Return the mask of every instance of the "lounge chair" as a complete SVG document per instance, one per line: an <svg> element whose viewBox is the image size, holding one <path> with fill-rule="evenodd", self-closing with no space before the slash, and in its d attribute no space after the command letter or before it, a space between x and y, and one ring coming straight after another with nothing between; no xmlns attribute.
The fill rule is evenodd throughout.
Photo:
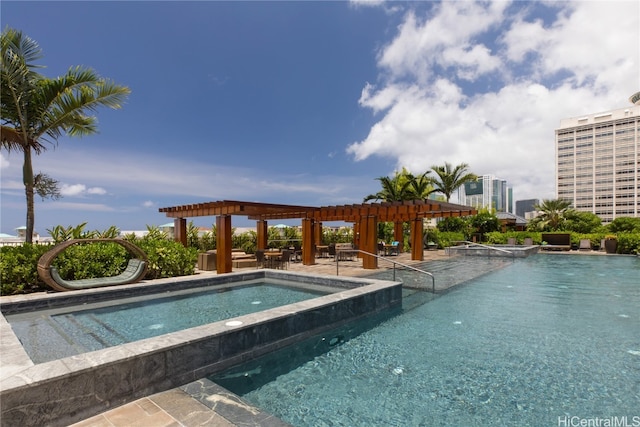
<svg viewBox="0 0 640 427"><path fill-rule="evenodd" d="M542 245L542 250L558 250L567 251L571 250L570 233L542 233L541 236L542 241L547 243Z"/></svg>
<svg viewBox="0 0 640 427"><path fill-rule="evenodd" d="M510 237L509 239L508 237L507 245L512 246L514 246L518 243L517 242L516 238L512 237Z"/></svg>
<svg viewBox="0 0 640 427"><path fill-rule="evenodd" d="M98 287L110 286L128 284L137 282L143 277L147 270L147 262L139 259L133 258L128 261L126 269L120 274L113 276L104 277L73 280L65 280L61 278L56 268L52 266L50 269L51 278L57 286L51 286L57 290L71 290L88 289Z"/></svg>
<svg viewBox="0 0 640 427"><path fill-rule="evenodd" d="M148 260L146 254L138 247L134 244L126 240L117 238L97 238L95 239L73 239L62 242L43 254L38 261L37 268L38 274L42 281L57 291L64 291L95 288L99 287L120 285L134 283L143 279L147 273L148 265ZM101 277L73 280L66 280L62 278L57 270L53 265L56 258L69 247L76 245L94 244L95 243L114 243L123 247L133 256L129 261L124 271L117 275L113 276Z"/></svg>
<svg viewBox="0 0 640 427"><path fill-rule="evenodd" d="M529 237L528 237L524 239L523 245L528 246L532 246L533 244L533 239Z"/></svg>
<svg viewBox="0 0 640 427"><path fill-rule="evenodd" d="M591 243L590 239L581 239L579 245L579 250L588 250L588 251L592 250Z"/></svg>

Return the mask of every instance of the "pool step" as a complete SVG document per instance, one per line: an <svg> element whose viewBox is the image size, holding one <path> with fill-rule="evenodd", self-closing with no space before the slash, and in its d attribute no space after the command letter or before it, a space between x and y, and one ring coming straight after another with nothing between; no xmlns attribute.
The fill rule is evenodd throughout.
<svg viewBox="0 0 640 427"><path fill-rule="evenodd" d="M436 293L444 292L455 286L504 267L513 263L512 259L495 257L491 258L476 258L466 257L463 259L455 258L443 260L430 261L414 265L413 266L419 269L432 273L435 279L435 289ZM432 288L432 279L428 276L411 270L405 269L398 266L395 271L395 280L402 281L408 288L423 289L430 292ZM394 274L393 269L386 269L368 276L384 280L393 280Z"/></svg>

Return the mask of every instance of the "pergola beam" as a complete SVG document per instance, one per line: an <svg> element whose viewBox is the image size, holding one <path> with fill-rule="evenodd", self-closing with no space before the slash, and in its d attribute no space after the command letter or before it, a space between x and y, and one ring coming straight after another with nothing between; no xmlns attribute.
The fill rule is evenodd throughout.
<svg viewBox="0 0 640 427"><path fill-rule="evenodd" d="M217 264L219 273L231 271L231 216L236 215L244 216L257 221L258 248L263 250L266 245L268 220L301 219L303 227L303 263L314 264L315 245L319 243L313 225L331 221L339 221L359 224L359 240L363 245L363 250L374 252L373 242L377 239L377 222L395 222L395 236L398 241L403 222L411 222L412 259L421 259L422 244L421 227L424 218L468 216L477 214L477 210L466 206L431 200L418 200L382 203L370 203L334 206L315 207L226 200L162 208L158 211L173 219L178 233L175 237L186 244L186 218L208 216L217 216L218 234L218 245ZM377 261L372 257L363 257L364 268L377 268Z"/></svg>

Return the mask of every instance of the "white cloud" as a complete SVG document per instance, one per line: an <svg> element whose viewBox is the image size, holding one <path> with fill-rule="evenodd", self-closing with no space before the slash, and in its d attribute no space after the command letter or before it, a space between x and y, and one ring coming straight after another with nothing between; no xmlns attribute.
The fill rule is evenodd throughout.
<svg viewBox="0 0 640 427"><path fill-rule="evenodd" d="M504 9L508 6L508 2L493 2L487 7L474 2L466 1L456 2L448 1L434 6L434 17L430 19L422 19L413 11L409 12L399 29L398 36L380 53L379 65L391 74L392 79L408 77L425 83L438 71L436 67L443 68L461 66L457 71L467 78L496 69L500 63L483 44L475 41L474 37L502 22Z"/></svg>
<svg viewBox="0 0 640 427"><path fill-rule="evenodd" d="M62 143L58 148L37 159L46 162L47 173L63 182L83 182L83 184L63 185L61 191L65 197L79 197L88 195L89 190L101 194L106 186L110 195L114 195L110 200L115 209L122 212L124 204L141 207L139 200L157 200L144 204L148 207L161 206L170 206L183 203L191 203L195 200L253 200L258 201L283 200L284 195L299 204L335 204L344 199L346 203L353 203L354 198L359 199L363 193L373 192L378 184L369 176L337 176L329 172L325 175L298 174L294 175L276 170L261 170L254 168L232 167L220 164L214 164L205 159L198 161L164 157L146 152L142 163L138 156L113 150L104 150L93 147L73 147ZM118 169L127 173L114 173L113 168L105 168L104 164L118 164ZM8 177L3 176L3 187ZM255 200L257 193L261 200Z"/></svg>
<svg viewBox="0 0 640 427"><path fill-rule="evenodd" d="M87 194L96 195L102 195L107 194L107 192L104 188L98 187L87 188Z"/></svg>
<svg viewBox="0 0 640 427"><path fill-rule="evenodd" d="M346 150L358 161L375 155L395 159L397 168L406 167L415 172L422 172L437 164L450 163L469 163L473 172L480 174L492 174L513 184L516 199L554 197L554 131L561 119L625 106L628 96L638 90L640 33L638 29L639 6L638 2L582 2L554 3L546 11L545 25L539 17L529 15L530 3L516 3L506 10L508 3L442 2L428 18L408 13L395 38L380 52L378 64L382 74L376 86L367 83L363 89L359 104L382 116L364 139L351 144ZM550 12L558 13L549 23ZM504 21L504 29L496 27Z"/></svg>
<svg viewBox="0 0 640 427"><path fill-rule="evenodd" d="M75 184L71 185L67 184L63 184L60 188L60 192L63 197L69 197L80 196L86 192L86 186L82 184Z"/></svg>
<svg viewBox="0 0 640 427"><path fill-rule="evenodd" d="M105 189L98 187L93 187L87 188L87 186L83 184L62 184L60 188L60 192L63 197L79 197L87 195L103 195L107 193Z"/></svg>
<svg viewBox="0 0 640 427"><path fill-rule="evenodd" d="M142 202L142 206L146 208L151 208L156 207L157 204L154 202L149 200Z"/></svg>
<svg viewBox="0 0 640 427"><path fill-rule="evenodd" d="M350 4L355 7L377 7L383 5L385 2L385 0L350 0Z"/></svg>
<svg viewBox="0 0 640 427"><path fill-rule="evenodd" d="M0 154L0 169L2 169L6 168L10 166L10 163L1 152Z"/></svg>

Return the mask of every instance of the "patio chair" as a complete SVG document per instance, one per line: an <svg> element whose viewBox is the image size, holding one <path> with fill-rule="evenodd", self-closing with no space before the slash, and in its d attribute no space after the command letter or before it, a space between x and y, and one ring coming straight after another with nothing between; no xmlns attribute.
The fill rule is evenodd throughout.
<svg viewBox="0 0 640 427"><path fill-rule="evenodd" d="M291 251L287 249L283 249L280 257L275 258L274 267L278 269L288 269L288 266L290 261L291 255Z"/></svg>
<svg viewBox="0 0 640 427"><path fill-rule="evenodd" d="M299 262L301 261L301 257L302 251L301 245L297 244L293 245L292 260L294 262Z"/></svg>
<svg viewBox="0 0 640 427"><path fill-rule="evenodd" d="M527 237L526 239L525 237L523 244L526 246L532 246L533 244L533 239L529 237Z"/></svg>
<svg viewBox="0 0 640 427"><path fill-rule="evenodd" d="M517 242L516 238L512 237L509 237L507 243L507 245L512 246L514 246L518 243Z"/></svg>
<svg viewBox="0 0 640 427"><path fill-rule="evenodd" d="M328 253L329 257L333 257L335 260L336 254L336 248L335 244L330 244L328 247Z"/></svg>

